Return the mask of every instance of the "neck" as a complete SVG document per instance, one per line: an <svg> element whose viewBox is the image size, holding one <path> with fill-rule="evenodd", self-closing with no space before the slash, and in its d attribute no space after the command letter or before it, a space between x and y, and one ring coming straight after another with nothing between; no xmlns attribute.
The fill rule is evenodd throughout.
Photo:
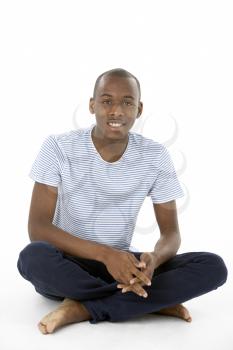
<svg viewBox="0 0 233 350"><path fill-rule="evenodd" d="M128 136L127 134L125 138L115 139L111 138L107 138L104 134L100 133L99 134L97 129L96 131L96 125L92 130L91 134L92 138L92 140L99 144L99 145L113 147L119 148L125 145L127 145L129 137Z"/></svg>
<svg viewBox="0 0 233 350"><path fill-rule="evenodd" d="M94 144L96 148L99 153L111 156L121 156L124 152L127 146L129 138L128 136L124 139L112 139L104 137L104 135L96 135L96 129L95 131L96 126L92 129L91 136Z"/></svg>

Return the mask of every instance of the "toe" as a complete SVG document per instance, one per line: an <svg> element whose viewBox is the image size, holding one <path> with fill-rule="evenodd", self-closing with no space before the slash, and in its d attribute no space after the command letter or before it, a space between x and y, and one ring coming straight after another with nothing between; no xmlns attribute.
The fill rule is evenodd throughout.
<svg viewBox="0 0 233 350"><path fill-rule="evenodd" d="M53 321L50 321L47 325L47 332L51 334L52 333L54 332L55 328L59 328L57 327L59 326L57 322Z"/></svg>
<svg viewBox="0 0 233 350"><path fill-rule="evenodd" d="M192 319L189 312L185 307L183 310L184 313L183 314L184 321L185 319L187 322L191 322L192 320Z"/></svg>
<svg viewBox="0 0 233 350"><path fill-rule="evenodd" d="M42 334L47 334L48 333L47 330L46 325L44 325L44 324L40 322L38 325L38 327Z"/></svg>

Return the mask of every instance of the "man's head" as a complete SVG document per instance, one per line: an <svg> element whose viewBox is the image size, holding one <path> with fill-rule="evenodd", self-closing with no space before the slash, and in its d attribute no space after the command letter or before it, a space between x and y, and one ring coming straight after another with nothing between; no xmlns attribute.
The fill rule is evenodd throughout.
<svg viewBox="0 0 233 350"><path fill-rule="evenodd" d="M126 78L130 78L134 79L137 85L139 94L139 101L141 98L141 91L140 84L137 78L132 74L126 70L125 70L121 68L117 68L115 69L109 70L101 74L97 79L95 83L93 94L93 98L95 98L98 87L99 84L103 76L104 77L110 76L115 77Z"/></svg>
<svg viewBox="0 0 233 350"><path fill-rule="evenodd" d="M90 100L89 106L90 112L96 116L96 126L98 135L108 138L115 139L124 139L128 134L128 132L132 127L136 119L141 115L143 106L140 100L141 94L139 80L129 72L120 68L116 68L102 73L97 79L94 88L93 96ZM120 126L108 125L112 122L121 124Z"/></svg>

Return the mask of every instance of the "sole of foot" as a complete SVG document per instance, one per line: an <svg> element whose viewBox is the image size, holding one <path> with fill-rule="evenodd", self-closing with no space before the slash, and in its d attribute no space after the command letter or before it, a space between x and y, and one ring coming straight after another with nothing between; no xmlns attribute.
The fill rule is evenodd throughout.
<svg viewBox="0 0 233 350"><path fill-rule="evenodd" d="M182 304L178 304L173 306L159 310L160 311L153 312L153 314L157 314L169 316L172 316L183 319L184 320L187 322L192 322L192 317L191 317L189 312L187 308L185 308Z"/></svg>
<svg viewBox="0 0 233 350"><path fill-rule="evenodd" d="M64 300L59 306L59 307L44 317L42 319L38 324L39 331L43 334L51 334L56 330L61 327L72 323L76 323L84 321L89 320L91 317L89 313L86 309L83 304L76 300L64 299Z"/></svg>

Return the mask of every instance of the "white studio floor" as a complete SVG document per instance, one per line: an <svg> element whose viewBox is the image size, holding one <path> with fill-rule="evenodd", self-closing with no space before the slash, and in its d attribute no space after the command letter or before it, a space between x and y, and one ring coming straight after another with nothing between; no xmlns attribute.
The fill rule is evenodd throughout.
<svg viewBox="0 0 233 350"><path fill-rule="evenodd" d="M46 314L57 306L58 302L46 299L35 292L33 286L19 275L15 273L8 275L8 280L3 283L1 290L0 339L0 350L20 350L65 349L109 349L146 349L149 345L149 349L164 350L176 349L183 350L233 350L233 334L232 330L233 318L232 297L230 293L232 284L229 277L226 284L214 291L189 301L183 304L190 310L193 321L189 323L173 317L158 315L148 315L135 319L119 323L102 322L97 324L90 324L89 321L67 326L50 335L42 335L37 328L38 321Z"/></svg>

